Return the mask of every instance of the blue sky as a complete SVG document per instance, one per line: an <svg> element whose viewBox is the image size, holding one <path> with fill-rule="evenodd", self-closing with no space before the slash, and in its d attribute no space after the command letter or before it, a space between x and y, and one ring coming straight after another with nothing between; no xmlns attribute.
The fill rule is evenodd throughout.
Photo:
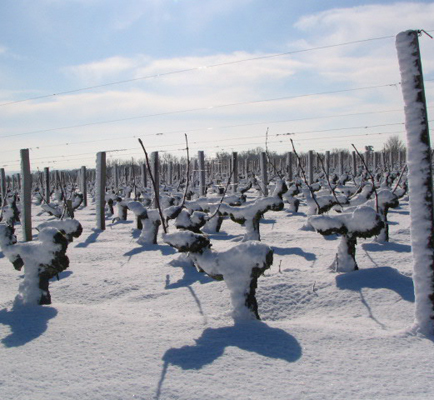
<svg viewBox="0 0 434 400"><path fill-rule="evenodd" d="M64 0L12 1L0 1L0 104L88 87L160 74L159 77L0 106L0 135L3 139L0 151L0 163L7 171L18 170L19 148L31 148L31 168L71 168L94 165L96 152L107 150L110 158L141 158L137 137L141 137L150 151L166 151L178 156L183 155L183 134L187 131L193 151L203 150L210 157L218 151L239 151L265 145L265 131L269 127L269 149L281 152L290 151L289 132L301 152L310 149L321 151L371 144L379 151L384 141L394 133L404 138L401 94L399 85L392 85L400 80L393 37L275 57L270 55L394 35L405 29L434 29L434 2L344 1L222 0L122 0ZM425 36L420 39L426 80L434 77L434 41ZM434 82L426 81L427 94L430 101ZM373 86L382 87L337 93L328 93ZM209 68L199 68L223 63L228 65ZM191 71L167 75L163 74L180 70ZM259 57L265 58L243 62L238 61ZM329 94L304 96L325 91Z"/></svg>

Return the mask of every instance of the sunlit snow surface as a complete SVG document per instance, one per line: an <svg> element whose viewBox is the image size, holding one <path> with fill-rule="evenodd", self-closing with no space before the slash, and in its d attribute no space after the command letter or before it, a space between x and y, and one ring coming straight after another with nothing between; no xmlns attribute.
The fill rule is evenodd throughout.
<svg viewBox="0 0 434 400"><path fill-rule="evenodd" d="M1 400L18 399L46 400L73 399L105 400L124 399L255 399L431 399L434 394L433 341L407 333L413 322L414 298L411 276L412 260L410 250L408 202L401 200L401 208L389 210L390 243L382 244L360 238L357 248L358 271L345 274L333 274L327 268L334 260L339 240L334 237L323 237L314 231L299 230L306 222L307 203L302 202L299 213L269 211L261 224L261 240L274 249L274 264L258 282L257 298L262 322L248 321L234 326L230 296L224 282L214 281L194 269L186 258L160 239L157 245L139 245L140 231L136 231L133 213L128 213L128 220L112 224L108 219L106 231L95 230L95 205L76 211L75 216L83 224L83 234L67 247L71 267L60 274L60 280L50 282L53 306L12 308L22 276L0 252L0 396ZM209 235L214 249L221 251L240 243L246 229L228 220L224 220L221 233ZM38 214L41 208L34 208L34 227L50 218ZM20 226L16 234L21 238Z"/></svg>

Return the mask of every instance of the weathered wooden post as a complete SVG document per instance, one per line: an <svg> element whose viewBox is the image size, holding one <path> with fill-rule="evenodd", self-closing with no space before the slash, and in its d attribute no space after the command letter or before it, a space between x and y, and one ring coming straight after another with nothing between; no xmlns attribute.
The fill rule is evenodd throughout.
<svg viewBox="0 0 434 400"><path fill-rule="evenodd" d="M6 177L5 170L4 168L0 168L0 187L1 203L0 201L1 206L4 206L6 204L7 192Z"/></svg>
<svg viewBox="0 0 434 400"><path fill-rule="evenodd" d="M146 163L141 163L140 166L140 182L142 187L146 189L147 187L147 168Z"/></svg>
<svg viewBox="0 0 434 400"><path fill-rule="evenodd" d="M286 155L286 168L288 182L293 180L293 154L292 152L288 152Z"/></svg>
<svg viewBox="0 0 434 400"><path fill-rule="evenodd" d="M239 180L238 161L238 153L236 152L232 152L232 181L233 183L232 188L232 192L234 193L237 191L238 187Z"/></svg>
<svg viewBox="0 0 434 400"><path fill-rule="evenodd" d="M119 184L119 172L118 165L116 164L114 164L112 170L113 177L113 181L114 189L116 193L118 192Z"/></svg>
<svg viewBox="0 0 434 400"><path fill-rule="evenodd" d="M268 196L268 181L267 164L267 160L266 153L261 151L260 156L260 160L261 180L262 181L261 188L264 196Z"/></svg>
<svg viewBox="0 0 434 400"><path fill-rule="evenodd" d="M96 169L96 215L97 229L105 230L105 205L106 183L106 152L97 152Z"/></svg>
<svg viewBox="0 0 434 400"><path fill-rule="evenodd" d="M83 206L86 207L87 207L88 203L87 202L87 171L85 166L83 166L81 167L80 178L80 183L81 187L80 189L82 193L83 197Z"/></svg>
<svg viewBox="0 0 434 400"><path fill-rule="evenodd" d="M357 176L357 155L355 151L352 151L352 166L353 176Z"/></svg>
<svg viewBox="0 0 434 400"><path fill-rule="evenodd" d="M314 154L312 150L309 150L307 155L308 171L308 181L309 185L313 184L314 180Z"/></svg>
<svg viewBox="0 0 434 400"><path fill-rule="evenodd" d="M370 170L369 168L370 162L370 153L367 149L364 154L364 159L367 169Z"/></svg>
<svg viewBox="0 0 434 400"><path fill-rule="evenodd" d="M153 207L156 209L159 201L160 174L160 171L159 156L158 152L152 152L151 155L150 166L151 164L151 171L154 179L155 185L155 190L153 202Z"/></svg>
<svg viewBox="0 0 434 400"><path fill-rule="evenodd" d="M343 175L344 173L344 154L342 151L338 153L338 167L339 175Z"/></svg>
<svg viewBox="0 0 434 400"><path fill-rule="evenodd" d="M21 202L22 204L21 217L20 217L22 226L23 238L24 241L32 241L32 232L31 209L31 199L32 179L30 170L30 166L29 149L20 149L21 161Z"/></svg>
<svg viewBox="0 0 434 400"><path fill-rule="evenodd" d="M205 171L205 164L204 151L198 151L198 159L199 179L199 196L203 198L206 194L206 190Z"/></svg>
<svg viewBox="0 0 434 400"><path fill-rule="evenodd" d="M327 176L331 175L330 174L330 151L326 151L325 156L325 171Z"/></svg>
<svg viewBox="0 0 434 400"><path fill-rule="evenodd" d="M173 163L174 162L170 161L168 167L168 183L171 187L173 184Z"/></svg>
<svg viewBox="0 0 434 400"><path fill-rule="evenodd" d="M50 187L50 174L49 167L45 167L43 177L44 175L44 192L45 198L47 203L50 203L50 196L51 192Z"/></svg>
<svg viewBox="0 0 434 400"><path fill-rule="evenodd" d="M398 34L396 38L396 45L401 75L401 85L405 107L405 123L407 135L407 156L409 191L410 204L411 236L413 259L413 278L415 293L415 321L414 330L430 336L434 333L434 224L432 170L432 162L426 101L418 37L418 31L406 31Z"/></svg>

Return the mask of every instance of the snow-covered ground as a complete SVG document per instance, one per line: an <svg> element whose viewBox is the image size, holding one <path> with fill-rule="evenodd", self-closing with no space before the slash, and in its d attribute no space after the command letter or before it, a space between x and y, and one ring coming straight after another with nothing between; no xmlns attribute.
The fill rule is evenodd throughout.
<svg viewBox="0 0 434 400"><path fill-rule="evenodd" d="M371 240L359 240L356 255L360 271L343 274L329 272L339 243L337 237L325 238L312 231L299 229L306 223L306 205L302 203L299 213L294 215L286 211L268 212L261 225L261 240L274 248L274 264L259 281L257 295L262 320L233 324L229 294L224 282L214 281L199 273L180 254L160 240L158 245L141 246L137 242L140 232L136 230L131 212L128 221L114 224L107 220L107 231L95 231L95 210L92 205L75 213L84 228L82 236L70 244L67 253L71 261L71 267L50 284L53 305L49 306L12 308L22 276L0 252L0 399L43 400L84 399L100 400L131 399L240 399L434 399L434 348L432 340L407 333L413 322L414 303L408 203L402 200L400 208L390 211L390 244L378 244ZM221 233L210 235L214 249L221 250L237 244L244 233L243 227L225 219ZM34 208L34 225L49 219Z"/></svg>

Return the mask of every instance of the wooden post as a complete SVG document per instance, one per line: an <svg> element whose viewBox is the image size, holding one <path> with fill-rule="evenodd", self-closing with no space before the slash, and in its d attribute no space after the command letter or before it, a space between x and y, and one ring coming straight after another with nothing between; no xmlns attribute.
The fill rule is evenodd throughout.
<svg viewBox="0 0 434 400"><path fill-rule="evenodd" d="M142 163L141 166L141 184L146 190L147 186L147 168L146 163Z"/></svg>
<svg viewBox="0 0 434 400"><path fill-rule="evenodd" d="M86 167L82 165L81 170L80 177L81 191L83 195L83 206L86 207L87 207L88 203L87 202L87 174Z"/></svg>
<svg viewBox="0 0 434 400"><path fill-rule="evenodd" d="M173 163L174 162L170 161L168 167L168 183L171 187L173 184Z"/></svg>
<svg viewBox="0 0 434 400"><path fill-rule="evenodd" d="M232 181L233 183L232 188L232 192L234 193L237 191L238 187L239 180L238 161L238 153L236 152L232 152Z"/></svg>
<svg viewBox="0 0 434 400"><path fill-rule="evenodd" d="M364 160L368 170L371 170L369 169L370 159L370 153L367 149L367 151L365 151L364 156Z"/></svg>
<svg viewBox="0 0 434 400"><path fill-rule="evenodd" d="M113 167L113 179L114 189L117 194L119 187L119 171L118 166L116 163Z"/></svg>
<svg viewBox="0 0 434 400"><path fill-rule="evenodd" d="M31 201L32 179L30 170L30 166L29 149L20 149L21 161L21 201L22 205L21 216L21 220L23 236L23 241L32 241L32 232L31 209Z"/></svg>
<svg viewBox="0 0 434 400"><path fill-rule="evenodd" d="M105 230L105 205L106 183L106 152L97 152L96 175L96 215L97 229Z"/></svg>
<svg viewBox="0 0 434 400"><path fill-rule="evenodd" d="M343 175L344 173L344 154L343 152L339 152L338 155L338 159L339 175Z"/></svg>
<svg viewBox="0 0 434 400"><path fill-rule="evenodd" d="M0 201L1 206L6 206L7 190L5 168L0 168L0 187L1 203Z"/></svg>
<svg viewBox="0 0 434 400"><path fill-rule="evenodd" d="M204 151L198 151L198 159L199 179L199 196L203 198L206 194L205 170L205 164Z"/></svg>
<svg viewBox="0 0 434 400"><path fill-rule="evenodd" d="M325 170L328 177L330 173L330 151L326 151L325 156Z"/></svg>
<svg viewBox="0 0 434 400"><path fill-rule="evenodd" d="M352 166L353 176L357 176L357 155L355 151L353 151L352 154Z"/></svg>
<svg viewBox="0 0 434 400"><path fill-rule="evenodd" d="M311 185L313 183L314 179L314 155L312 150L309 150L308 153L307 157L308 169L308 183Z"/></svg>
<svg viewBox="0 0 434 400"><path fill-rule="evenodd" d="M432 160L427 109L418 37L418 31L406 31L398 34L396 38L396 45L401 75L401 85L405 107L405 123L407 135L407 157L409 189L412 251L413 255L413 279L415 291L415 330L427 335L432 335L434 331L434 217L432 171Z"/></svg>
<svg viewBox="0 0 434 400"><path fill-rule="evenodd" d="M268 181L267 164L267 160L266 153L261 151L260 155L260 159L261 179L262 183L261 188L264 196L268 196Z"/></svg>
<svg viewBox="0 0 434 400"><path fill-rule="evenodd" d="M45 167L44 170L44 192L45 198L47 203L50 203L50 196L51 192L50 187L50 174L49 167Z"/></svg>
<svg viewBox="0 0 434 400"><path fill-rule="evenodd" d="M292 152L288 152L286 155L286 163L287 179L290 181L294 180L293 179L293 154Z"/></svg>
<svg viewBox="0 0 434 400"><path fill-rule="evenodd" d="M151 154L151 158L150 162L151 166L151 171L154 179L155 185L155 190L153 202L153 207L156 208L159 200L159 187L160 183L159 166L159 157L158 152L152 152Z"/></svg>

